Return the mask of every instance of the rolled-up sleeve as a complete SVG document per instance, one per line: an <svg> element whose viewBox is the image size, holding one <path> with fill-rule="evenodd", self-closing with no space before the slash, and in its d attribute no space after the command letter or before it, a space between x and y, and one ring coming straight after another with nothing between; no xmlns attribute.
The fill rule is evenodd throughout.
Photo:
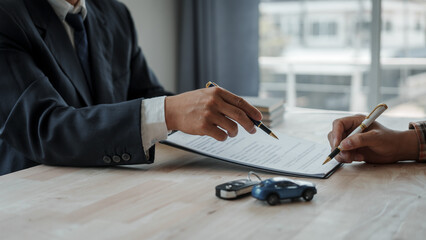
<svg viewBox="0 0 426 240"><path fill-rule="evenodd" d="M422 121L424 122L411 122L409 123L409 127L410 129L414 129L417 135L419 147L419 157L417 161L422 162L426 162L426 121Z"/></svg>

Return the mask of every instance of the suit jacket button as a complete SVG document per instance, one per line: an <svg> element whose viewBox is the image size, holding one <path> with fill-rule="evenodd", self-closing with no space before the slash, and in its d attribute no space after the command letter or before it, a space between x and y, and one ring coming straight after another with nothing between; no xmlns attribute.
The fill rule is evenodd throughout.
<svg viewBox="0 0 426 240"><path fill-rule="evenodd" d="M111 158L108 156L104 156L103 159L104 162L108 164L111 163Z"/></svg>
<svg viewBox="0 0 426 240"><path fill-rule="evenodd" d="M131 158L131 156L127 153L123 153L125 154L122 154L121 158L125 161L129 161Z"/></svg>
<svg viewBox="0 0 426 240"><path fill-rule="evenodd" d="M115 154L112 158L112 159L115 163L119 163L121 160L120 156L116 155Z"/></svg>

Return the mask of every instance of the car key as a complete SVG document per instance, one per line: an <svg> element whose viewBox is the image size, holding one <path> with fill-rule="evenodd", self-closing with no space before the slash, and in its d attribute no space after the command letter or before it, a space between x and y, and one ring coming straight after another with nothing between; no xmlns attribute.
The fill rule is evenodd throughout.
<svg viewBox="0 0 426 240"><path fill-rule="evenodd" d="M241 179L228 182L221 184L216 186L216 196L222 199L230 200L231 199L236 199L247 195L251 193L253 186L257 184L261 181L261 178L255 173L251 171L248 174L248 175L247 179ZM250 177L250 175L254 175L260 180L258 181L252 181Z"/></svg>

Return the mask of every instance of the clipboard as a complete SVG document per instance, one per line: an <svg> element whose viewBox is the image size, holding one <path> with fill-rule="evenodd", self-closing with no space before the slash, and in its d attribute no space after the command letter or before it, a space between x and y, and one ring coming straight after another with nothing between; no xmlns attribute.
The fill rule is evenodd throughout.
<svg viewBox="0 0 426 240"><path fill-rule="evenodd" d="M329 147L324 145L282 134L279 135L280 140L275 140L261 131L257 131L254 135L249 134L239 125L239 134L233 138L228 138L225 142L220 142L208 136L201 136L191 135L178 131L171 133L167 139L160 142L160 143L222 161L244 166L259 170L287 176L317 178L325 179L330 177L342 164L334 161L326 165L322 165L323 160L329 153Z"/></svg>

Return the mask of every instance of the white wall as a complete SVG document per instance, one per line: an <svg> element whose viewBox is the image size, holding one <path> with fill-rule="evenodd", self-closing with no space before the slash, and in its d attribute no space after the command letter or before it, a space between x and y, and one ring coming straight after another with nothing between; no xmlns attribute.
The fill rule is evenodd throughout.
<svg viewBox="0 0 426 240"><path fill-rule="evenodd" d="M121 0L129 9L134 19L139 38L139 43L148 61L148 63L155 73L157 77L167 91L176 91L177 79L177 58L178 36L178 1L174 0Z"/></svg>

